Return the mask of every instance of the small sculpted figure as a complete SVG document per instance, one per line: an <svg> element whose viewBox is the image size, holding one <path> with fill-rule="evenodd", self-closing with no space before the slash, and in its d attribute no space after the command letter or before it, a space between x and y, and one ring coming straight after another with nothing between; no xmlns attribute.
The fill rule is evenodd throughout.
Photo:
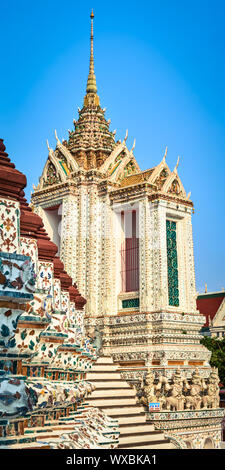
<svg viewBox="0 0 225 470"><path fill-rule="evenodd" d="M144 393L140 400L141 403L147 406L148 406L148 404L153 402L157 402L157 398L155 394L154 380L154 376L150 369L146 376L145 380Z"/></svg>
<svg viewBox="0 0 225 470"><path fill-rule="evenodd" d="M167 390L169 387L170 394L171 395L166 397L166 409L169 410L178 411L182 411L184 410L184 406L185 398L183 394L183 383L185 379L181 376L180 370L176 370L172 380L172 384L171 385L167 384Z"/></svg>
<svg viewBox="0 0 225 470"><path fill-rule="evenodd" d="M218 370L215 368L213 368L211 373L210 374L207 386L206 385L207 394L203 396L203 407L206 408L218 408L220 399L219 394L219 382L220 380L218 374Z"/></svg>
<svg viewBox="0 0 225 470"><path fill-rule="evenodd" d="M204 389L205 385L205 384L199 373L198 369L196 369L193 373L190 385L186 384L187 389L189 390L189 394L185 399L186 409L189 409L196 410L201 408L202 396L202 390Z"/></svg>

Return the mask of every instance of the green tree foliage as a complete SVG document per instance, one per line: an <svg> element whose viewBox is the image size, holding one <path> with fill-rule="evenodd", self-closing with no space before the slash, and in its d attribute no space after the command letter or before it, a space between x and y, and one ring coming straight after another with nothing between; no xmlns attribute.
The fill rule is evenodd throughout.
<svg viewBox="0 0 225 470"><path fill-rule="evenodd" d="M221 340L210 337L205 336L201 341L201 345L202 344L213 353L212 354L210 361L210 366L214 367L218 368L218 371L220 379L222 384L225 385L225 337Z"/></svg>

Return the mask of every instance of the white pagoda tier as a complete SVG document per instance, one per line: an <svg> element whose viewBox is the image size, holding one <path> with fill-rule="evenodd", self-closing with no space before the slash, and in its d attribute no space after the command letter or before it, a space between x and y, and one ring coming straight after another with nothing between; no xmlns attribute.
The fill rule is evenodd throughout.
<svg viewBox="0 0 225 470"><path fill-rule="evenodd" d="M85 321L87 332L92 336L97 329L102 336L102 352L112 354L114 361L119 362L127 379L134 380L146 374L146 367L150 367L158 373L162 372L170 378L178 366L189 376L197 366L204 377L208 377L210 352L200 344L200 330L206 319L196 310L196 297L192 229L193 202L186 193L177 171L179 160L172 172L166 161L167 148L158 166L141 171L133 153L135 145L129 150L126 145L127 133L123 141L115 141L115 133L109 130L110 120L105 120L105 110L101 108L95 79L93 51L93 13L91 19L91 48L89 73L83 107L79 112L79 118L74 123L74 130L69 132L68 139L61 142L55 130L56 144L55 151L48 146L49 154L42 174L32 196L33 210L42 217L48 234L58 247L58 253L68 273L76 282L81 295L88 301L85 307Z"/></svg>

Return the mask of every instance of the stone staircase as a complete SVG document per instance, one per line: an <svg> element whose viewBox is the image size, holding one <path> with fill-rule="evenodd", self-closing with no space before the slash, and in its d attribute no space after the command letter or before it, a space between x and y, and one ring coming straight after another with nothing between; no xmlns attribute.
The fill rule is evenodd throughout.
<svg viewBox="0 0 225 470"><path fill-rule="evenodd" d="M86 379L93 383L96 388L88 398L86 406L97 407L103 410L110 417L118 419L120 433L119 444L118 448L125 449L171 449L175 447L170 441L164 438L164 434L160 431L155 430L153 425L146 422L146 417L144 409L141 405L137 403L135 392L126 381L122 379L117 365L115 364L110 356L101 356L96 362L91 370L87 374Z"/></svg>

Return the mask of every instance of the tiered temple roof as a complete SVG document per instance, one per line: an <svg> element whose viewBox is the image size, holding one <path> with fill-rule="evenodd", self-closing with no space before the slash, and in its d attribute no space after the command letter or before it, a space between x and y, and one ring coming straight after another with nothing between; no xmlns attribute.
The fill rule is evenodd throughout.
<svg viewBox="0 0 225 470"><path fill-rule="evenodd" d="M66 185L75 180L81 173L85 175L94 170L99 181L106 180L114 190L123 190L141 184L148 183L148 191L153 193L160 192L164 196L173 197L184 200L189 204L193 204L188 200L191 195L187 196L177 172L178 162L172 173L166 162L167 149L161 162L156 166L142 172L133 154L135 143L129 151L126 145L127 133L123 141L115 141L115 132L109 131L110 121L105 119L105 109L102 109L97 91L96 79L94 69L93 36L93 20L94 16L92 11L91 16L91 41L89 71L84 102L82 109L78 108L79 116L78 121L74 120L74 130L70 131L68 140L60 141L55 130L55 135L57 143L54 151L47 142L49 153L48 158L38 185L32 197L35 205L37 196L60 185Z"/></svg>
<svg viewBox="0 0 225 470"><path fill-rule="evenodd" d="M89 71L86 90L86 95L84 99L84 104L82 110L79 110L79 117L78 122L74 121L74 131L70 133L68 142L65 145L81 166L86 169L99 167L105 160L115 147L115 142L113 133L109 131L109 127L110 121L106 121L104 114L105 111L101 108L99 98L97 94L97 90L96 79L94 71L93 37L93 21L94 15L92 10L91 17L91 47Z"/></svg>

